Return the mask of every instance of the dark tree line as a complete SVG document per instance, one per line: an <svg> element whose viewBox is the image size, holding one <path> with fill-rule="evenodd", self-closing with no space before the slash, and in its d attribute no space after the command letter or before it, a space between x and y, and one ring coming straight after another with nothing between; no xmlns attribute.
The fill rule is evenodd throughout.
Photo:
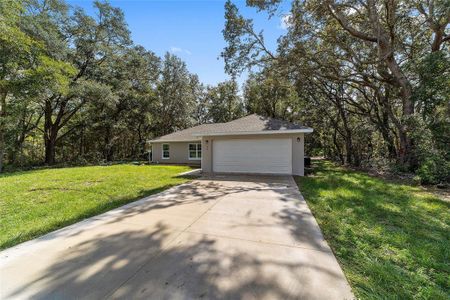
<svg viewBox="0 0 450 300"><path fill-rule="evenodd" d="M216 86L204 86L196 75L189 72L185 64L180 58L168 53L163 57L159 57L152 52L132 42L122 11L104 2L94 2L95 12L94 16L87 15L83 10L66 5L62 0L0 1L0 172L5 164L11 167L71 162L80 163L144 158L147 139L201 123L226 121L243 115L243 106L235 81L222 82Z"/></svg>
<svg viewBox="0 0 450 300"><path fill-rule="evenodd" d="M278 49L272 52L265 46L263 33L254 28L252 20L241 15L235 5L229 0L225 5L226 24L223 32L227 45L222 54L226 63L226 71L234 76L247 68L254 72L245 85L245 100L248 111L302 122L316 129L310 140L310 148L344 164L381 168L387 168L418 173L423 182L448 181L450 176L450 85L449 34L450 8L448 1L434 0L420 1L298 0L292 2L290 11L284 18L288 24L287 33L278 40ZM248 0L247 5L267 12L270 17L278 17L280 0Z"/></svg>

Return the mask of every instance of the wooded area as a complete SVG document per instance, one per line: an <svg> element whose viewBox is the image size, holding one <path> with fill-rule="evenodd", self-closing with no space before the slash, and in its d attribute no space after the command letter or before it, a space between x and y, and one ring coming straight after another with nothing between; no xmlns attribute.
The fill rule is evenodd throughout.
<svg viewBox="0 0 450 300"><path fill-rule="evenodd" d="M349 0L345 1L319 0L293 1L290 13L284 17L288 30L278 41L278 49L272 53L264 43L264 34L254 27L252 20L244 18L230 0L225 3L225 24L223 35L227 45L222 54L226 64L225 71L233 78L245 70L251 70L241 94L236 81L232 80L213 86L203 85L181 59L169 52L161 58L151 51L133 43L122 11L105 2L95 2L96 14L92 17L80 9L68 6L61 0L18 0L0 2L0 170L46 164L65 163L81 164L108 161L145 158L145 140L197 124L229 121L249 113L255 113L305 124L316 129L308 140L307 153L323 155L347 165L416 173L423 183L439 183L450 179L450 117L449 34L450 6L446 0L406 1ZM279 0L248 0L247 4L277 17L279 13Z"/></svg>
<svg viewBox="0 0 450 300"><path fill-rule="evenodd" d="M307 151L318 152L343 164L395 171L415 172L422 182L433 183L450 180L450 67L448 46L450 38L449 30L450 12L449 2L437 0L415 1L306 0L292 2L291 12L283 17L288 33L279 39L276 52L270 52L264 42L264 34L254 28L252 20L244 18L230 0L226 4L226 25L223 33L228 45L222 54L226 63L226 71L234 76L247 68L255 70L245 86L245 102L248 110L293 121L299 121L316 129ZM248 0L247 5L255 7L273 17L278 13L281 0Z"/></svg>
<svg viewBox="0 0 450 300"><path fill-rule="evenodd" d="M94 2L96 14L93 18L80 9L71 7L59 0L0 1L0 93L1 97L0 114L0 171L3 162L12 167L70 162L78 164L128 159L145 159L145 144L148 139L200 123L228 121L243 115L243 105L237 95L239 89L234 81L220 83L216 86L203 86L195 74L191 74L181 59L169 53L162 58L132 42L122 11L104 2Z"/></svg>

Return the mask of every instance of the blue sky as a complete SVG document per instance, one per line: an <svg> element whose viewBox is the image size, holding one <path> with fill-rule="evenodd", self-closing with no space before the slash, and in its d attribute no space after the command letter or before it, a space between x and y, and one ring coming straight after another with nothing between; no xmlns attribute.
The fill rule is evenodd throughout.
<svg viewBox="0 0 450 300"><path fill-rule="evenodd" d="M222 30L224 26L224 6L225 0L205 0L201 1L181 0L110 0L111 5L121 8L124 12L134 43L139 44L161 56L168 51L177 55L185 61L190 71L197 74L202 82L208 84L214 84L229 79L224 70L224 62L219 56L225 45L222 35ZM276 49L276 39L285 32L281 23L282 13L287 13L287 8L269 20L266 13L258 13L256 9L245 7L245 1L233 1L239 8L240 12L246 17L254 19L256 29L264 31L267 45L271 49ZM83 7L88 13L92 13L92 0L66 0L71 5ZM238 79L241 84L244 80L245 74Z"/></svg>

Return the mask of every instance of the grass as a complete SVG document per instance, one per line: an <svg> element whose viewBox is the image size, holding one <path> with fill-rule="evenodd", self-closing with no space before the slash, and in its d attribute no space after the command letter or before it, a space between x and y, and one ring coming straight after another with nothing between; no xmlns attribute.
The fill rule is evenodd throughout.
<svg viewBox="0 0 450 300"><path fill-rule="evenodd" d="M296 179L303 194L344 271L357 298L365 299L448 299L450 279L450 222L449 203L423 191L419 188L392 182L370 176L364 173L344 169L326 161L315 161L312 174L306 177Z"/></svg>
<svg viewBox="0 0 450 300"><path fill-rule="evenodd" d="M176 177L178 173L190 170L187 166L138 165L122 164L120 165L49 169L11 173L0 175L0 249L6 248L76 222L85 218L96 215L146 196L156 193L175 185L185 182L186 178Z"/></svg>

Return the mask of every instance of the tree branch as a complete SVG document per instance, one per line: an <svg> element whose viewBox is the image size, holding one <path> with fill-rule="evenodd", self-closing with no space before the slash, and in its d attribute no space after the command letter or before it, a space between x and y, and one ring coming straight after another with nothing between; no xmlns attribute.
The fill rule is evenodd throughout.
<svg viewBox="0 0 450 300"><path fill-rule="evenodd" d="M338 6L338 5L333 2L329 1L328 2L328 8L331 14L339 23L342 27L344 29L352 35L363 40L369 41L372 42L376 42L378 41L376 37L371 36L356 29L350 25L348 21L343 14L339 11Z"/></svg>

